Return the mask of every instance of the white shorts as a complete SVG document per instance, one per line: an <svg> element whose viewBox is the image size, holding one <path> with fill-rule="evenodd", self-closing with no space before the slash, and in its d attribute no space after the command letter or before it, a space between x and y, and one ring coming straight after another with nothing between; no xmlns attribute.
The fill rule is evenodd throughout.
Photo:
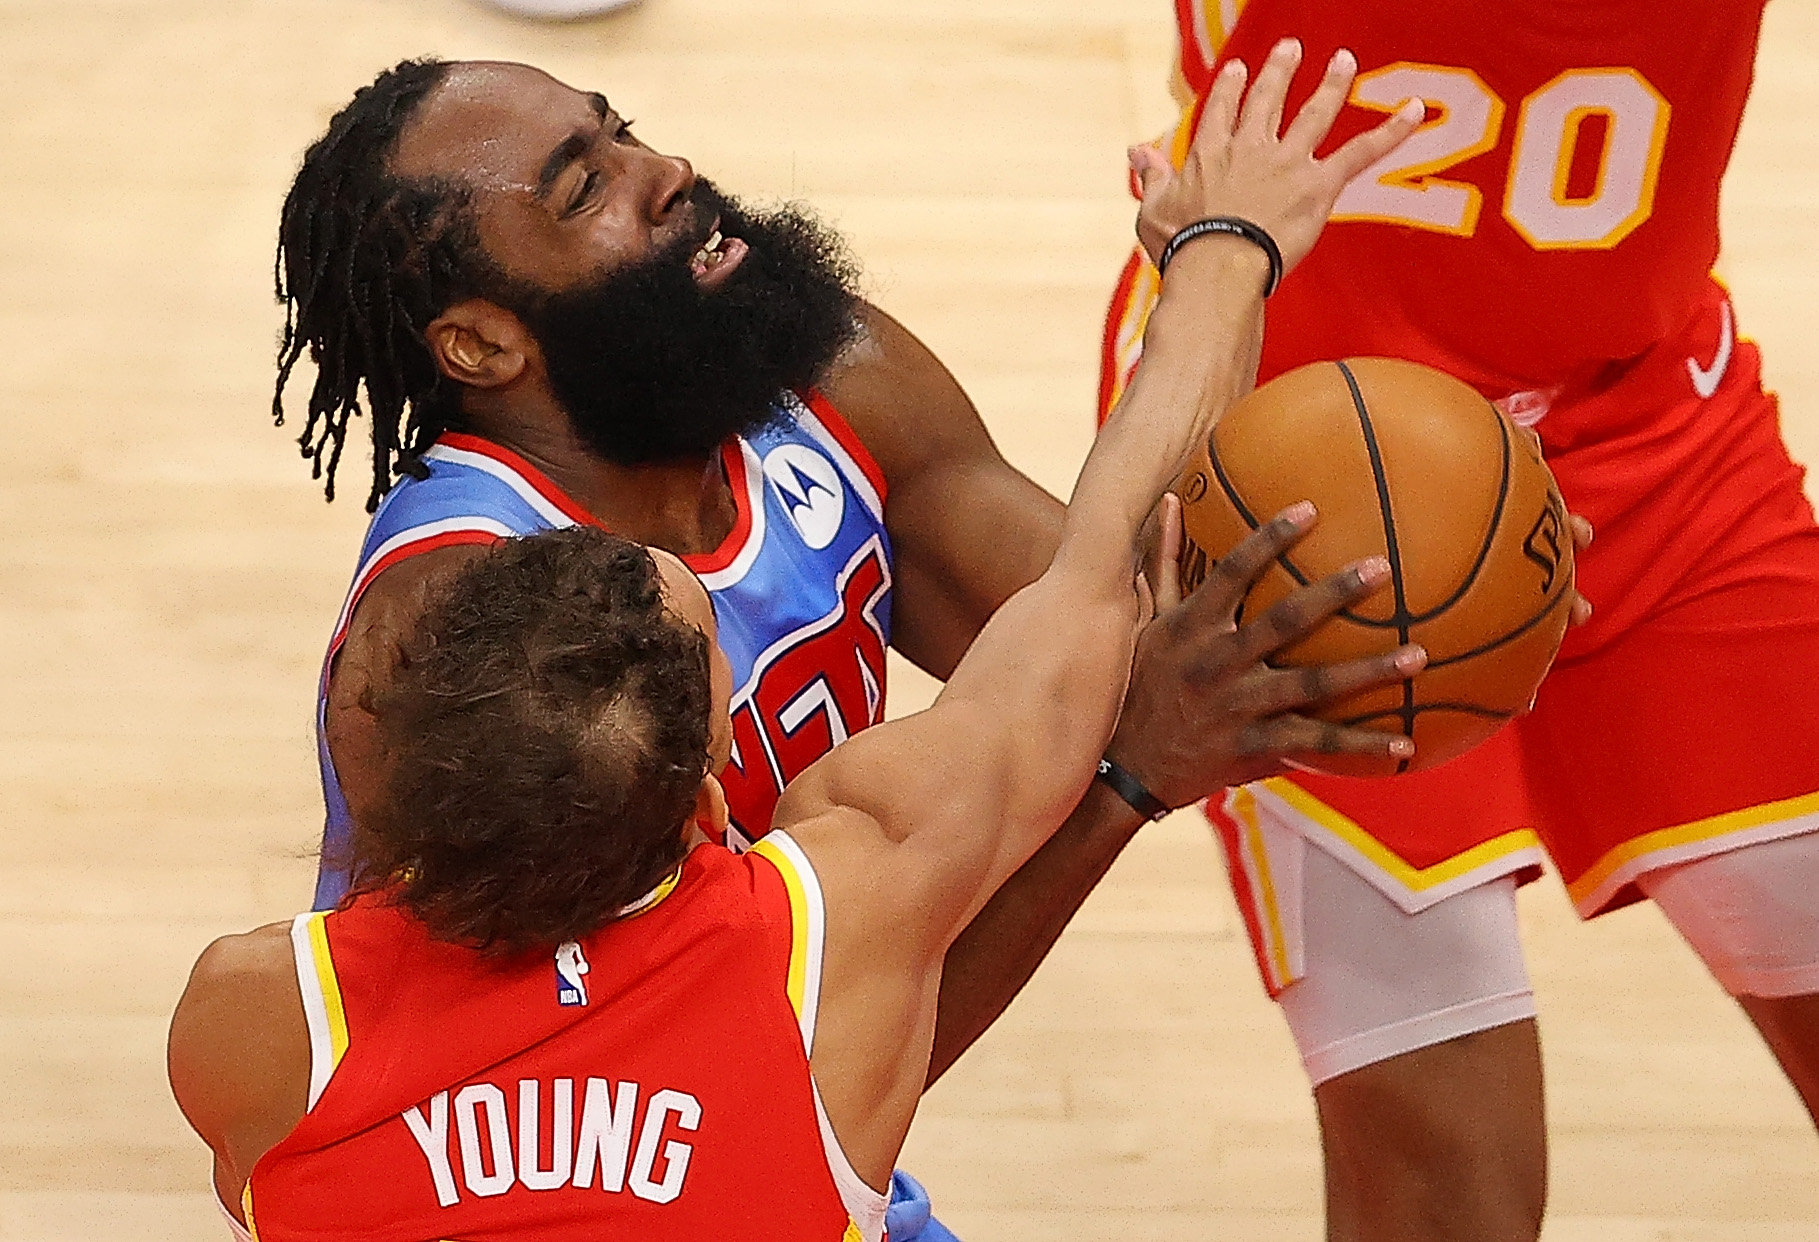
<svg viewBox="0 0 1819 1242"><path fill-rule="evenodd" d="M1258 840L1273 877L1269 915L1281 975L1290 981L1276 991L1310 1079L1315 1085L1370 1064L1471 1033L1536 1016L1519 940L1516 907L1517 876L1506 874L1410 914L1348 865L1285 826L1265 824ZM1730 994L1781 997L1819 992L1819 832L1756 844L1643 874L1637 881Z"/></svg>
<svg viewBox="0 0 1819 1242"><path fill-rule="evenodd" d="M1819 832L1759 843L1643 874L1636 881L1703 960L1720 985L1732 996L1786 997L1819 992Z"/></svg>
<svg viewBox="0 0 1819 1242"><path fill-rule="evenodd" d="M1303 974L1278 996L1311 1082L1316 1085L1364 1066L1454 1038L1536 1016L1535 1005L1518 938L1515 877L1510 874L1452 896L1416 914L1408 914L1344 864L1298 838L1301 845L1299 919Z"/></svg>

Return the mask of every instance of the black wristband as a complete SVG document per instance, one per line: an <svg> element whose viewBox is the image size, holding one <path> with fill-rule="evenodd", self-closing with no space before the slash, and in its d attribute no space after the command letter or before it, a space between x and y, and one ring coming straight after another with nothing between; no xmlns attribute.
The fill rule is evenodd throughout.
<svg viewBox="0 0 1819 1242"><path fill-rule="evenodd" d="M1284 273L1284 263L1280 249L1269 233L1260 226L1243 218L1222 216L1202 219L1189 224L1174 235L1165 246L1157 262L1158 277L1163 276L1176 251L1194 239L1211 235L1224 235L1244 238L1264 250L1270 269L1262 296L1269 297L1279 285Z"/></svg>
<svg viewBox="0 0 1819 1242"><path fill-rule="evenodd" d="M1107 757L1101 759L1097 767L1096 778L1105 784L1136 811L1150 821L1160 820L1172 810L1153 794L1131 773Z"/></svg>

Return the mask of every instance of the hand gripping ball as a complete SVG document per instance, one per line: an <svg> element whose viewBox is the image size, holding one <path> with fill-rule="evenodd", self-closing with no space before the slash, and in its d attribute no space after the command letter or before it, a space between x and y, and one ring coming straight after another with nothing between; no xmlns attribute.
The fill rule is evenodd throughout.
<svg viewBox="0 0 1819 1242"><path fill-rule="evenodd" d="M1378 593L1329 620L1306 639L1274 655L1271 662L1286 666L1331 662L1384 653L1410 641L1426 647L1429 664L1413 678L1338 699L1309 713L1328 721L1406 734L1417 744L1412 761L1330 758L1318 766L1334 774L1374 776L1433 767L1475 746L1529 706L1563 639L1574 594L1574 554L1564 503L1532 440L1470 386L1428 367L1391 359L1361 358L1302 366L1257 389L1226 413L1178 482L1184 516L1183 587L1198 587L1215 561L1282 508L1305 498L1320 514L1313 529L1257 581L1241 604L1239 620L1257 615L1297 588L1373 554L1387 558L1392 577Z"/></svg>

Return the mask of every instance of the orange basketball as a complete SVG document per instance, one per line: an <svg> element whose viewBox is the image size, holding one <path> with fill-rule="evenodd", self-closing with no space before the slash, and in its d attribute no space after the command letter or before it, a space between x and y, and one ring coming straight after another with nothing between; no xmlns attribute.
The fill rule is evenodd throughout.
<svg viewBox="0 0 1819 1242"><path fill-rule="evenodd" d="M1402 762L1333 758L1321 769L1344 775L1386 775L1436 766L1476 745L1529 705L1563 638L1573 597L1574 557L1565 508L1550 472L1527 437L1470 386L1435 370L1403 361L1362 358L1306 365L1258 388L1227 413L1177 484L1184 511L1183 585L1190 591L1204 580L1208 566L1281 509L1305 498L1320 513L1313 529L1261 577L1242 603L1240 618L1254 616L1292 591L1369 555L1385 556L1393 574L1382 589L1273 658L1281 666L1329 662L1388 652L1405 642L1420 643L1430 655L1426 669L1411 679L1344 698L1315 713L1325 720L1406 734L1416 742L1416 758Z"/></svg>

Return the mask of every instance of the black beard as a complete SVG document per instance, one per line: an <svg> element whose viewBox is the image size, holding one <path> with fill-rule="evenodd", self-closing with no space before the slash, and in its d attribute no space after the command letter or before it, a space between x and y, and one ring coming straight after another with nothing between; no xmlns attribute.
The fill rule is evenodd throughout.
<svg viewBox="0 0 1819 1242"><path fill-rule="evenodd" d="M859 333L856 265L840 236L796 205L761 212L742 207L702 179L690 197L699 228L648 260L582 287L553 294L522 290L512 307L540 342L551 386L583 441L602 458L624 466L697 458L712 451L733 435L749 435L778 420L778 394L812 387ZM718 219L722 236L743 240L749 248L739 268L718 288L702 289L689 264Z"/></svg>

